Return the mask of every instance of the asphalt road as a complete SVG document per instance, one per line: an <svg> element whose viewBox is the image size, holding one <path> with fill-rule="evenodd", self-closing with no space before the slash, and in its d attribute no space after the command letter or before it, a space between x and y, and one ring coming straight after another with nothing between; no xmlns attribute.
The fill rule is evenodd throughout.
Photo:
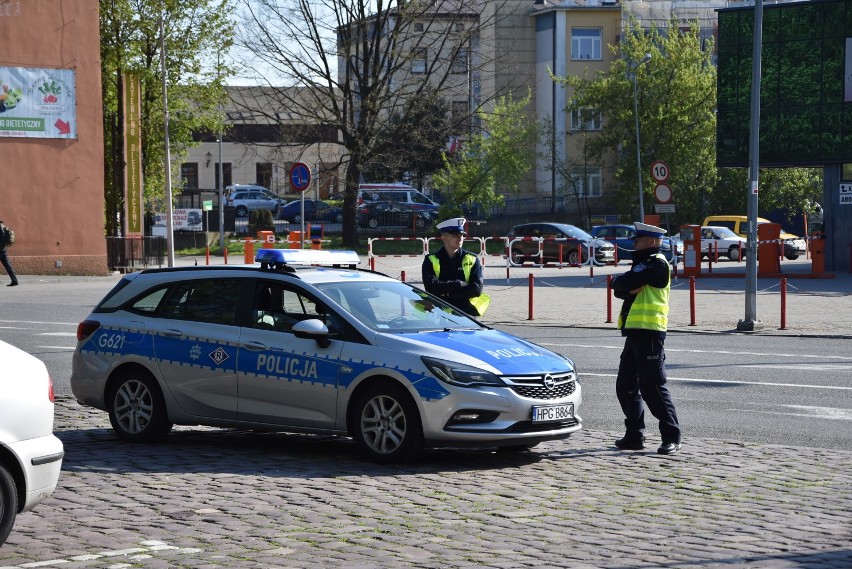
<svg viewBox="0 0 852 569"><path fill-rule="evenodd" d="M740 334L697 334L670 332L666 339L667 369L670 385L684 430L684 437L695 436L718 438L737 441L852 450L852 359L847 338L816 338L785 336L744 336ZM577 365L584 387L583 419L589 429L618 430L623 419L614 394L615 376L623 342L617 331L534 326L510 326L503 329L571 357ZM648 415L646 422L651 432L655 431L654 419Z"/></svg>
<svg viewBox="0 0 852 569"><path fill-rule="evenodd" d="M667 368L685 436L711 437L743 442L783 444L820 448L852 450L852 358L848 348L849 338L744 335L738 334L697 334L670 332L667 341ZM70 395L71 356L76 343L76 327L117 279L95 278L40 284L37 295L18 296L18 303L4 303L0 321L0 337L36 356L46 363L58 395ZM622 340L612 328L574 328L524 323L517 325L497 324L500 328L574 358L584 385L584 402L580 412L588 428L615 431L621 430L622 418L613 390ZM649 435L657 435L652 417L648 418Z"/></svg>

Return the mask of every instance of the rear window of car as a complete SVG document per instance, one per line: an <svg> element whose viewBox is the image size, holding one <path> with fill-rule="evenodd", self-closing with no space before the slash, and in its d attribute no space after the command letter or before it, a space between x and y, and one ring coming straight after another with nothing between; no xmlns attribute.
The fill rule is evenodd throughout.
<svg viewBox="0 0 852 569"><path fill-rule="evenodd" d="M241 285L240 279L212 279L208 280L195 280L178 283L171 288L160 308L159 315L166 318L219 324L232 325L236 324L237 305L239 300Z"/></svg>

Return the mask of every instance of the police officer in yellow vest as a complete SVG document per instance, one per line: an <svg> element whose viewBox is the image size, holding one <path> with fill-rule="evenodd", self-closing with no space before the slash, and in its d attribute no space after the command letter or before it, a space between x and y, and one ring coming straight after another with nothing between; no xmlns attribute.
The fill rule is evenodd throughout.
<svg viewBox="0 0 852 569"><path fill-rule="evenodd" d="M422 278L426 291L443 298L455 307L472 316L482 316L490 303L489 295L483 293L483 272L481 263L476 255L462 248L465 232L464 227L466 222L465 218L452 218L437 224L443 247L435 253L426 255L422 267Z"/></svg>
<svg viewBox="0 0 852 569"><path fill-rule="evenodd" d="M662 443L658 450L659 454L673 454L681 448L681 432L674 404L667 386L664 345L669 308L670 278L670 266L660 251L665 230L655 226L637 222L631 270L613 279L612 288L616 297L624 300L618 323L625 340L616 381L616 393L625 417L626 431L624 437L614 441L617 448L629 450L640 450L644 448L644 415L643 400L654 417L659 421Z"/></svg>

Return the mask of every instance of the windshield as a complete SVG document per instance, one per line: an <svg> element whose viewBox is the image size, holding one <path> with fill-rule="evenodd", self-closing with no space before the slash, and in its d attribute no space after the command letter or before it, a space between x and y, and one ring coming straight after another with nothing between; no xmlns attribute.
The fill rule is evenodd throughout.
<svg viewBox="0 0 852 569"><path fill-rule="evenodd" d="M413 333L438 330L483 329L482 325L468 317L462 312L441 300L400 282L391 281L377 282L358 282L340 282L318 283L315 287L329 296L365 325L378 332L389 333Z"/></svg>
<svg viewBox="0 0 852 569"><path fill-rule="evenodd" d="M715 231L720 238L738 238L739 236L730 229L725 227L714 227Z"/></svg>
<svg viewBox="0 0 852 569"><path fill-rule="evenodd" d="M590 240L594 238L591 235L583 230L575 226L571 225L561 225L560 227L566 235L572 238L583 240Z"/></svg>

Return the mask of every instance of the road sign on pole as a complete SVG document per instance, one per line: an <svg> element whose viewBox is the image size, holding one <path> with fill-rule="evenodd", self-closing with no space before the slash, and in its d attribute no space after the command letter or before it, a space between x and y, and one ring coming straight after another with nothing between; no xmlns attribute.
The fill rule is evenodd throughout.
<svg viewBox="0 0 852 569"><path fill-rule="evenodd" d="M670 170L667 164L664 161L658 160L651 163L651 174L653 179L658 183L665 183L668 179Z"/></svg>
<svg viewBox="0 0 852 569"><path fill-rule="evenodd" d="M290 174L290 182L293 189L298 192L303 192L310 186L311 178L311 172L309 167L303 163L298 162L293 164Z"/></svg>

